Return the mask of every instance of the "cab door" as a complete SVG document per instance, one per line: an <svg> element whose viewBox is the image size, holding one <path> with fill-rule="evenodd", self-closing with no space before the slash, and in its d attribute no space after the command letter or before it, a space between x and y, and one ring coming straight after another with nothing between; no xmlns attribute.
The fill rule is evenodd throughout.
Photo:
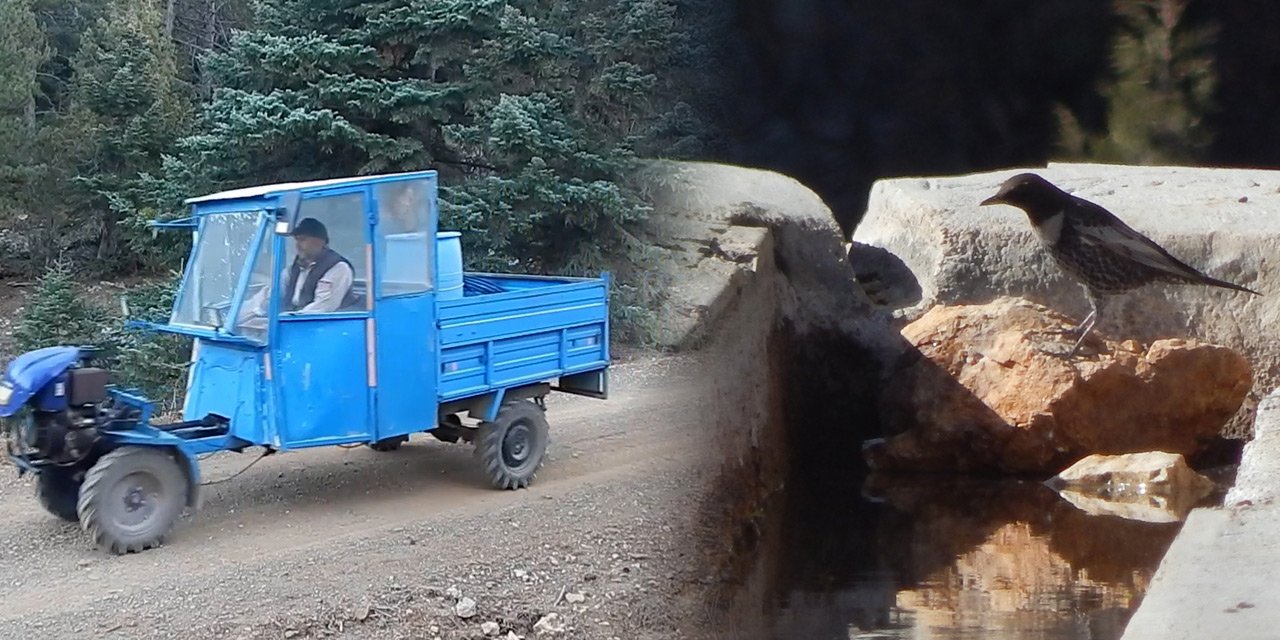
<svg viewBox="0 0 1280 640"><path fill-rule="evenodd" d="M275 318L269 383L279 401L280 432L285 449L370 441L375 430L372 408L376 373L373 361L373 299L366 294L371 271L373 202L369 188L364 185L302 194L297 219L314 218L326 226L330 247L350 262L354 273L352 288L358 299L354 304L331 312L307 313L284 313L282 296L276 295L272 303ZM275 291L283 292L287 288L288 270L297 255L293 238L277 234L277 267Z"/></svg>
<svg viewBox="0 0 1280 640"><path fill-rule="evenodd" d="M437 422L437 372L438 366L435 294L436 260L435 232L437 224L435 172L422 172L375 183L372 188L377 214L375 225L375 283L376 311L374 351L376 355L376 419L378 440L434 429Z"/></svg>

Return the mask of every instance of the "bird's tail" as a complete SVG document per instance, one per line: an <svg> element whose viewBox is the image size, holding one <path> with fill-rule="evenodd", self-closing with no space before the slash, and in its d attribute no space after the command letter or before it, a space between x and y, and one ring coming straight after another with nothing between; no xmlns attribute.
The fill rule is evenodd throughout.
<svg viewBox="0 0 1280 640"><path fill-rule="evenodd" d="M1240 285L1216 279L1201 273L1201 283L1204 284L1220 287L1261 296L1262 294L1258 292Z"/></svg>

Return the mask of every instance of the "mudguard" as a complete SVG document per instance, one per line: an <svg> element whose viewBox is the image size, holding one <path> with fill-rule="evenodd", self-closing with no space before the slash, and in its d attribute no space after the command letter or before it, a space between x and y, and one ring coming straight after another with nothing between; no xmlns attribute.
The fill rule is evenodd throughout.
<svg viewBox="0 0 1280 640"><path fill-rule="evenodd" d="M57 346L40 349L22 354L13 360L8 366L3 380L0 380L0 417L9 417L16 413L30 398L41 390L44 386L58 377L80 359L80 348L76 347Z"/></svg>

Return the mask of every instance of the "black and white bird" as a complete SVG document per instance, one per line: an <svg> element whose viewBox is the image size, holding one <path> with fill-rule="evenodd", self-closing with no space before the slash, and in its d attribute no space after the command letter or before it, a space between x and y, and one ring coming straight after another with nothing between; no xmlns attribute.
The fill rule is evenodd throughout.
<svg viewBox="0 0 1280 640"><path fill-rule="evenodd" d="M1034 173L1023 173L1008 178L994 195L982 201L980 205L1007 204L1024 210L1041 242L1058 265L1084 287L1092 311L1076 330L1081 333L1069 355L1073 356L1096 324L1107 297L1155 283L1196 284L1215 286L1256 295L1261 294L1248 288L1213 278L1182 262L1151 240L1133 229L1100 205L1069 194Z"/></svg>

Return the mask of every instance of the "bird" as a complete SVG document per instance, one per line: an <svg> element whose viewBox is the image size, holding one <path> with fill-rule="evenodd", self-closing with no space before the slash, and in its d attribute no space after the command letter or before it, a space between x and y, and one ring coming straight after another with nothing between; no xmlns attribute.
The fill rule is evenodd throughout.
<svg viewBox="0 0 1280 640"><path fill-rule="evenodd" d="M1256 295L1261 293L1240 285L1213 278L1181 261L1149 238L1135 230L1102 206L1066 192L1036 173L1020 173L1006 179L995 194L981 201L980 206L1003 204L1019 208L1025 212L1039 240L1059 267L1083 286L1091 310L1088 316L1072 331L1081 333L1067 357L1073 357L1096 324L1109 298L1150 284L1162 283L1208 285Z"/></svg>

